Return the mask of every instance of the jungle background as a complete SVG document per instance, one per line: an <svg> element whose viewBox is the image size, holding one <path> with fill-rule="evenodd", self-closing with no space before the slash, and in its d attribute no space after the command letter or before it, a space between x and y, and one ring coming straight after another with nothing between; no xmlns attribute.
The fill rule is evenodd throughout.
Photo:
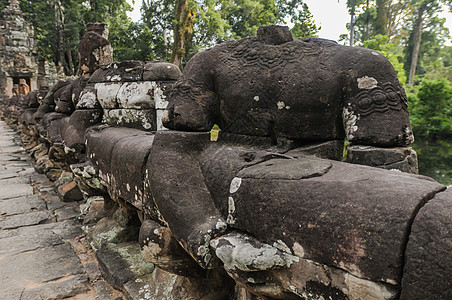
<svg viewBox="0 0 452 300"><path fill-rule="evenodd" d="M20 5L27 19L34 25L40 56L60 66L67 75L75 75L78 68L77 46L84 32L86 24L90 22L106 22L109 26L109 39L112 43L115 60L139 60L146 61L163 60L173 62L182 68L194 54L224 41L255 35L259 25L275 24L288 25L294 37L317 37L319 28L307 5L300 0L142 0L141 19L135 23L127 14L133 8L124 0L20 0ZM447 11L452 15L452 0L338 0L347 4L350 16L347 26L348 32L343 34L338 42L342 44L371 48L384 54L394 66L407 93L411 120L416 139L413 148L418 152L420 173L432 177L446 185L452 185L452 54L451 37L444 18L439 17L440 12ZM0 10L8 5L8 0L0 0Z"/></svg>

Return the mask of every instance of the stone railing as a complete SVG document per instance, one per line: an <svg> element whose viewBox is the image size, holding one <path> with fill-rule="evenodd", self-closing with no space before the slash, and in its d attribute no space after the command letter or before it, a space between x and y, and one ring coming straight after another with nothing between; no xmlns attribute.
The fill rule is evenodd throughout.
<svg viewBox="0 0 452 300"><path fill-rule="evenodd" d="M452 293L450 281L452 242L451 225L452 191L429 178L417 174L417 155L407 146L413 141L404 92L390 63L378 53L367 49L345 47L320 39L293 39L286 28L270 26L259 29L258 37L228 42L196 55L188 64L182 76L176 66L164 62L148 63L130 61L107 64L72 82L61 82L50 89L3 102L4 117L11 123L17 122L27 147L36 160L36 169L53 179L63 200L78 200L86 210L102 197L104 205L102 212L88 212L92 245L105 266L118 244L138 241L143 258L159 267L152 274L110 275L115 287L129 291L135 289L153 299L444 299ZM211 140L209 131L215 122L222 130L217 141ZM351 143L343 163L344 137ZM117 250L126 258L128 250Z"/></svg>

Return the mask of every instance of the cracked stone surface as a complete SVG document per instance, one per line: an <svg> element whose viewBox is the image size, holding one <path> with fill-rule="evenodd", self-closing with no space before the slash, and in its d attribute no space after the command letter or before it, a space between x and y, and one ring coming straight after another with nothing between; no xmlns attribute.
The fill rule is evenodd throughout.
<svg viewBox="0 0 452 300"><path fill-rule="evenodd" d="M87 245L82 244L84 239L78 219L80 213L78 203L67 203L61 202L51 189L52 183L47 181L44 175L36 174L28 161L28 156L20 145L16 144L17 137L12 130L8 128L4 122L0 121L0 299L61 299L65 298L78 299L124 299L122 293L113 289L101 276L94 255Z"/></svg>

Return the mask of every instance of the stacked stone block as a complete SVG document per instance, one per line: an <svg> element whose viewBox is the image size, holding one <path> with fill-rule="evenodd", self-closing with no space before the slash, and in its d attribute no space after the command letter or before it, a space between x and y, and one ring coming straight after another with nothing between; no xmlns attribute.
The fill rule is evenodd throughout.
<svg viewBox="0 0 452 300"><path fill-rule="evenodd" d="M152 62L144 64L143 62L135 61L127 61L110 64L108 67L103 67L94 72L90 78L87 86L82 92L80 101L77 105L77 109L90 109L101 108L103 112L103 123L110 125L134 128L147 131L163 130L162 117L167 104L166 98L168 95L169 89L172 84L181 74L179 69L174 65L163 62Z"/></svg>

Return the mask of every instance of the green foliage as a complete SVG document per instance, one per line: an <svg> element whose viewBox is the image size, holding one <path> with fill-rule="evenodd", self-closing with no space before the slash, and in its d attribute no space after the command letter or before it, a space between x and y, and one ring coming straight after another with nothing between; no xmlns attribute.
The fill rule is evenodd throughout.
<svg viewBox="0 0 452 300"><path fill-rule="evenodd" d="M419 173L433 178L444 185L452 185L452 139L438 139L432 140L418 135L415 142L412 146L415 151L417 152L419 165Z"/></svg>
<svg viewBox="0 0 452 300"><path fill-rule="evenodd" d="M38 48L40 56L61 65L58 49L58 42L61 33L63 36L63 50L65 57L65 61L73 60L75 69L78 61L77 47L84 32L88 22L103 22L109 24L110 36L114 49L118 41L118 47L121 47L121 39L120 35L126 32L131 22L125 13L131 10L130 5L124 0L59 0L20 0L20 5L28 20L33 24L38 42ZM64 23L62 32L58 31L56 12L57 5L61 5ZM129 47L134 44L129 41Z"/></svg>
<svg viewBox="0 0 452 300"><path fill-rule="evenodd" d="M426 19L424 23L421 39L419 54L416 70L416 74L421 76L435 69L442 64L439 62L444 59L450 60L450 53L448 54L444 51L445 43L450 37L449 29L445 25L445 18L440 18L434 15ZM412 57L413 43L413 33L412 31L407 40L407 45L405 49L405 56L404 67L407 73L409 72ZM413 27L414 20L410 20L406 26L409 28Z"/></svg>
<svg viewBox="0 0 452 300"><path fill-rule="evenodd" d="M394 44L389 42L389 36L378 34L372 39L364 41L363 45L364 47L378 51L386 57L390 61L397 73L399 81L403 84L406 83L407 79L404 68L402 53L402 49L398 46Z"/></svg>
<svg viewBox="0 0 452 300"><path fill-rule="evenodd" d="M440 78L433 80L424 79L418 88L415 88L408 93L408 97L410 108L410 117L415 135L427 138L452 138L452 83L446 79Z"/></svg>
<svg viewBox="0 0 452 300"><path fill-rule="evenodd" d="M164 60L168 61L171 57L172 41L171 37L173 26L175 3L175 1L169 0L143 0L141 10L143 26L143 30L152 33L149 37L149 47L148 51L153 53L154 57L160 60Z"/></svg>
<svg viewBox="0 0 452 300"><path fill-rule="evenodd" d="M31 1L23 0L20 3L21 10L25 12L28 20L33 24L38 43L38 47L40 56L53 61L57 62L56 56L57 50L57 32L55 28L55 13L53 8L48 1L40 0Z"/></svg>
<svg viewBox="0 0 452 300"><path fill-rule="evenodd" d="M0 11L7 7L9 4L9 0L0 0Z"/></svg>
<svg viewBox="0 0 452 300"><path fill-rule="evenodd" d="M321 28L316 25L313 19L313 16L309 10L306 4L303 4L303 8L296 16L292 21L294 25L291 31L294 37L301 38L318 37L317 33Z"/></svg>
<svg viewBox="0 0 452 300"><path fill-rule="evenodd" d="M249 36L255 36L259 26L273 24L291 24L293 35L297 37L310 37L315 36L319 29L315 24L307 6L298 0L284 1L280 0L192 0L190 4L196 16L191 37L186 48L184 61L188 61L198 51L211 47L216 44L229 40L243 38ZM144 0L142 10L143 21L154 35L152 41L152 50L158 59L169 59L169 49L171 49L173 35L171 31L174 25L174 1L164 0Z"/></svg>

